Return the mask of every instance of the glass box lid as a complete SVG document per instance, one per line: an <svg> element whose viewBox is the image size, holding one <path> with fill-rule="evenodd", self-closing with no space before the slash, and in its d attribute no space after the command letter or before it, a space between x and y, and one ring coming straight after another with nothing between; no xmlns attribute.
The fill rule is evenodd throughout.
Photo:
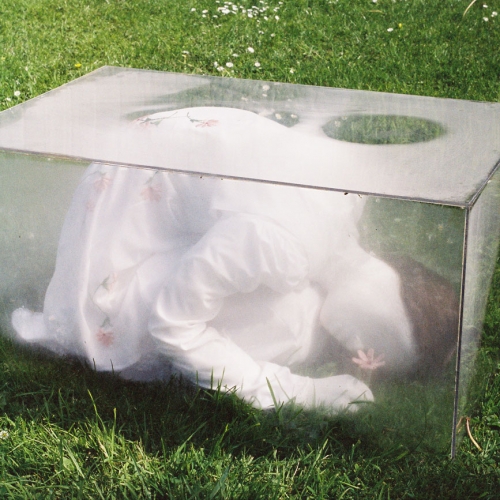
<svg viewBox="0 0 500 500"><path fill-rule="evenodd" d="M0 113L0 149L164 169L225 177L238 178L460 205L472 203L498 166L500 158L500 104L465 101L214 77L189 75L111 67L103 67L66 85Z"/></svg>

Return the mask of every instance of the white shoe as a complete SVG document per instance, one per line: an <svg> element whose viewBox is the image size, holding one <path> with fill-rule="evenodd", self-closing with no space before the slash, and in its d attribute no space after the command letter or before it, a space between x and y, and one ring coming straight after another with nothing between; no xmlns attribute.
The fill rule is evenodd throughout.
<svg viewBox="0 0 500 500"><path fill-rule="evenodd" d="M374 398L373 394L366 384L349 375L346 374L318 379L309 379L312 384L309 384L306 391L302 391L296 398L296 402L303 405L307 408L322 408L333 413L353 413L357 411L363 403L373 402Z"/></svg>
<svg viewBox="0 0 500 500"><path fill-rule="evenodd" d="M36 313L26 308L22 307L17 309L12 313L11 322L16 334L17 339L30 343L35 342L41 342L47 339L47 331L44 322L43 313Z"/></svg>

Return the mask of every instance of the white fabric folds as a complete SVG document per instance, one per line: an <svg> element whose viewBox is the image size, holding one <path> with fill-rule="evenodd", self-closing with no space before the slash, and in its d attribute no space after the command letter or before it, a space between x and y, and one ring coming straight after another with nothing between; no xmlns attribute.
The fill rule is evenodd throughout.
<svg viewBox="0 0 500 500"><path fill-rule="evenodd" d="M43 314L20 308L13 313L12 323L20 338L60 352L82 356L99 370L113 370L138 379L146 369L162 371L151 359L157 354L178 373L205 387L219 384L262 408L292 399L308 407L324 404L336 411L354 408L353 401L374 399L367 385L346 374L316 380L295 374L289 368L311 357L317 332L323 327L350 350L374 348L385 355L388 363L415 352L410 329L399 294L399 278L389 266L369 255L358 244L356 225L364 201L356 195L139 168L130 168L95 163L89 166L76 190L61 233L54 275L46 294ZM307 137L250 112L223 108L194 108L155 114L135 121L127 131L143 148L152 143L161 148L161 138L176 134L179 148L157 152L178 159L189 150L189 162L202 166L207 153L234 164L235 175L245 175L238 171L238 156L224 156L224 143L240 142L250 152L255 145L255 163L267 153L276 158L299 140L307 144ZM315 145L297 158L291 169L307 168L318 153ZM267 152L256 147L252 130L268 136ZM383 340L369 331L373 317L378 328L385 332ZM207 144L207 149L190 150L192 144Z"/></svg>

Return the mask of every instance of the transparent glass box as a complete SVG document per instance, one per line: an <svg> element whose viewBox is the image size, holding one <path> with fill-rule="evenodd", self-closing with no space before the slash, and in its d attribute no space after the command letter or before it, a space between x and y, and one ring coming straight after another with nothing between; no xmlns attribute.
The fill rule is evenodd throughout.
<svg viewBox="0 0 500 500"><path fill-rule="evenodd" d="M352 416L357 431L385 445L423 446L455 452L497 252L500 232L500 104L485 103L105 67L0 114L0 300L2 333L60 353L80 356L99 370L111 370L133 379L163 378L176 372L206 387L218 382L263 409L292 399L309 408L318 406Z"/></svg>

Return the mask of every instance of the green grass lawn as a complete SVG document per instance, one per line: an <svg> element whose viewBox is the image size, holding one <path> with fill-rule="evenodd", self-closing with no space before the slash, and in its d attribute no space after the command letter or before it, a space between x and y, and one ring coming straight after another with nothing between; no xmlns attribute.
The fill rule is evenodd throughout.
<svg viewBox="0 0 500 500"><path fill-rule="evenodd" d="M195 389L175 379L168 385L131 383L96 373L75 361L64 362L14 345L7 339L0 338L0 498L249 498L439 499L500 498L500 263L499 259L490 296L482 347L468 415L471 433L480 448L466 435L453 462L446 451L437 452L410 437L408 446L390 445L390 426L382 422L368 422L371 434L349 420L335 419L291 409L265 413L253 409L234 397ZM464 17L471 0L242 0L233 4L208 0L0 0L0 110L22 102L106 64L149 69L476 100L500 102L500 0L475 2ZM401 397L412 398L412 388ZM434 262L440 270L447 262Z"/></svg>

